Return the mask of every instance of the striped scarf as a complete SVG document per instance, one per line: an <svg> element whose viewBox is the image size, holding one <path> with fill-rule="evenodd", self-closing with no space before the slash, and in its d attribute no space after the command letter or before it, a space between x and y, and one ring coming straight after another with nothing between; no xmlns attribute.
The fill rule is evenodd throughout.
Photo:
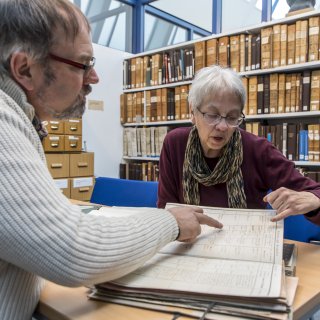
<svg viewBox="0 0 320 320"><path fill-rule="evenodd" d="M243 158L243 152L241 135L239 130L235 130L229 142L222 150L221 156L213 171L210 170L204 158L200 141L196 127L194 126L190 132L185 153L185 157L183 167L183 179L182 183L184 200L186 204L200 205L199 183L208 186L222 183L226 183L228 196L228 204L229 208L246 208L247 206L242 173L240 168Z"/></svg>

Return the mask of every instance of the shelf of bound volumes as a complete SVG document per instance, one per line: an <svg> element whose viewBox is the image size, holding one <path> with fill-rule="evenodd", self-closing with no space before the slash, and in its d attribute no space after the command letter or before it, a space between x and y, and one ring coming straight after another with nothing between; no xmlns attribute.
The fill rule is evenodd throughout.
<svg viewBox="0 0 320 320"><path fill-rule="evenodd" d="M148 122L144 122L126 123L122 125L125 127L132 127L147 126L172 125L180 126L181 125L191 125L191 120L189 119L185 120L180 120L166 121Z"/></svg>
<svg viewBox="0 0 320 320"><path fill-rule="evenodd" d="M267 138L288 158L304 168L305 173L311 167L317 170L320 151L319 143L320 105L320 66L319 43L320 11L313 11L280 20L264 23L248 28L239 29L232 32L219 34L189 42L139 54L125 60L123 64L123 82L124 92L121 96L121 123L125 128L154 127L166 126L170 129L175 126L191 124L187 98L194 75L201 68L215 64L230 67L241 75L247 92L247 99L244 111L246 118L246 130ZM134 152L124 152L127 161L142 157L157 159L161 147L154 147L157 151L144 152L137 147L130 147Z"/></svg>
<svg viewBox="0 0 320 320"><path fill-rule="evenodd" d="M153 158L144 158L146 159L138 162L130 162L120 163L119 175L121 179L137 180L148 181L158 181L159 173L159 166L157 162L155 162Z"/></svg>

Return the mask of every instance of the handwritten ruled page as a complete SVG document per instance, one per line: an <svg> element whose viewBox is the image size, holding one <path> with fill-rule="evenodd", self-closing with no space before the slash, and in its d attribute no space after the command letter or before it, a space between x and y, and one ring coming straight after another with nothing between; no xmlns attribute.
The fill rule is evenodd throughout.
<svg viewBox="0 0 320 320"><path fill-rule="evenodd" d="M223 223L224 227L222 231L206 226L202 226L202 233L193 244L174 242L166 246L142 267L132 273L112 282L117 284L134 288L143 288L167 290L174 290L206 294L227 295L247 297L279 297L281 290L282 266L283 222L273 223L269 219L276 213L272 210L252 210L203 207L205 213ZM177 206L175 204L171 204L167 207Z"/></svg>
<svg viewBox="0 0 320 320"><path fill-rule="evenodd" d="M202 207L205 214L223 223L224 226L222 230L216 229L202 224L202 232L195 242L191 244L187 243L173 242L164 247L160 252L174 254L186 254L192 256L238 260L242 260L282 264L283 232L283 221L275 223L270 221L270 218L275 215L275 210L270 210L234 209L224 208ZM167 208L178 206L175 204L168 204Z"/></svg>
<svg viewBox="0 0 320 320"><path fill-rule="evenodd" d="M279 297L281 286L281 278L282 270L281 265L270 264L270 263L216 259L200 258L188 256L182 256L162 254L157 254L142 267L128 275L112 282L120 285L129 286L132 288L144 288L170 290L176 290L197 293L253 297Z"/></svg>

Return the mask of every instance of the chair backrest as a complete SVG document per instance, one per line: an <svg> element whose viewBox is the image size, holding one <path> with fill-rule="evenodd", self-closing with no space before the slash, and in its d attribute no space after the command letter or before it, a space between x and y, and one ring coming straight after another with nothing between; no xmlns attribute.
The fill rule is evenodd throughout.
<svg viewBox="0 0 320 320"><path fill-rule="evenodd" d="M120 206L143 207L156 207L158 186L158 182L130 180L113 178L105 177L97 177L95 183L90 202L94 203L112 206Z"/></svg>
<svg viewBox="0 0 320 320"><path fill-rule="evenodd" d="M312 223L308 220L302 215L291 216L287 217L284 221L284 238L287 239L299 241L304 242L309 242L313 240L316 240L320 241L320 227Z"/></svg>

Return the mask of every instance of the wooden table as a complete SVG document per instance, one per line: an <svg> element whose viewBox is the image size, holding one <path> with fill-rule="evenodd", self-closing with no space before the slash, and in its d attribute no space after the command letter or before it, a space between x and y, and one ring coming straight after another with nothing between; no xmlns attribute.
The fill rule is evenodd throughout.
<svg viewBox="0 0 320 320"><path fill-rule="evenodd" d="M83 287L77 288L67 288L48 282L42 293L38 308L38 312L51 320L104 320L108 319L113 320L172 320L172 315L164 313L102 302L90 300L87 299L87 289ZM296 273L299 278L299 283L294 302L294 320L306 319L317 310L320 308L320 246L291 241L285 241L297 244L298 248L297 268ZM179 320L186 320L191 318L183 317L179 317Z"/></svg>

